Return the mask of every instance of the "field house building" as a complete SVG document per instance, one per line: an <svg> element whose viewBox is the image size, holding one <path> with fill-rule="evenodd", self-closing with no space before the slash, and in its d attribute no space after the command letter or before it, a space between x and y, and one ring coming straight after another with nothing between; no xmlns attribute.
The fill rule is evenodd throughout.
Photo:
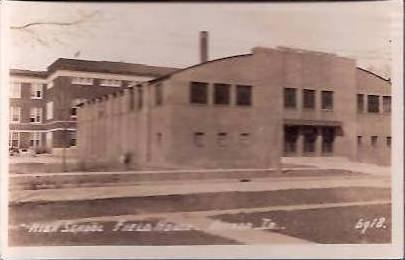
<svg viewBox="0 0 405 260"><path fill-rule="evenodd" d="M46 71L32 71L11 69L10 74L10 91L9 146L19 148L22 152L33 148L39 152L48 152L57 153L64 147L74 153L76 145L77 105L87 99L115 92L119 88L125 88L132 84L147 81L175 71L173 68L151 66L118 62L94 61L60 58L51 64Z"/></svg>
<svg viewBox="0 0 405 260"><path fill-rule="evenodd" d="M185 168L262 168L274 167L280 160L281 156L333 156L346 157L350 160L380 164L390 164L391 130L391 86L390 81L368 71L356 67L355 60L330 54L289 48L268 48L256 47L248 54L207 61L203 58L202 63L158 77L143 83L133 83L116 91L88 100L81 105L78 114L78 140L79 154L84 163L99 163L118 164L124 161L133 166L147 166Z"/></svg>

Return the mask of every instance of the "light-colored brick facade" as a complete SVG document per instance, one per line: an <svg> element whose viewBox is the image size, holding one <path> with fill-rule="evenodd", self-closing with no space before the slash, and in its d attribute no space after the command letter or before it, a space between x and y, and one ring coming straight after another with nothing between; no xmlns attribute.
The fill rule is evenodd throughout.
<svg viewBox="0 0 405 260"><path fill-rule="evenodd" d="M297 156L343 156L350 159L382 164L390 164L390 144L382 140L391 140L390 112L383 112L382 102L383 96L390 96L390 82L357 67L354 60L325 53L283 48L254 48L251 54L236 56L205 62L141 84L134 84L130 88L87 101L79 108L78 127L78 142L80 157L87 163L121 164L124 157L129 158L132 166L147 166L185 168L262 168L273 167L279 162L282 155ZM378 95L380 99L378 112L357 111L358 93L365 94L365 104L369 95ZM204 97L192 97L192 85L199 85ZM250 95L249 102L242 101L242 89ZM290 89L290 105L286 105L286 89ZM378 136L377 143L369 144L371 136ZM364 142L359 144L359 135ZM382 126L374 128L377 123Z"/></svg>

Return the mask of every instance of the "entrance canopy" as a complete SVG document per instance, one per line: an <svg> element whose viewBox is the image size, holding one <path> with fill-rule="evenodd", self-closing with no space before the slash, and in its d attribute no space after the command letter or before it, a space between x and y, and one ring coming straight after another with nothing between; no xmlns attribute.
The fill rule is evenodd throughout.
<svg viewBox="0 0 405 260"><path fill-rule="evenodd" d="M284 119L284 123L285 125L296 126L323 126L336 127L340 127L342 126L342 122L341 121L337 121L317 120L313 120L293 119Z"/></svg>

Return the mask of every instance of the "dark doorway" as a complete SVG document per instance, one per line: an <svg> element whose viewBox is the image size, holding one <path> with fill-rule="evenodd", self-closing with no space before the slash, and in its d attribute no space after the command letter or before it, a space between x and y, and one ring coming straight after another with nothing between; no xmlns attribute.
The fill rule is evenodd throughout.
<svg viewBox="0 0 405 260"><path fill-rule="evenodd" d="M299 132L299 128L296 126L285 126L284 129L284 154L288 156L289 155L295 155L297 152L297 141Z"/></svg>
<svg viewBox="0 0 405 260"><path fill-rule="evenodd" d="M322 154L325 155L329 155L333 154L333 150L334 142L336 134L335 128L329 127L326 127L322 128L322 137L323 135L322 142Z"/></svg>

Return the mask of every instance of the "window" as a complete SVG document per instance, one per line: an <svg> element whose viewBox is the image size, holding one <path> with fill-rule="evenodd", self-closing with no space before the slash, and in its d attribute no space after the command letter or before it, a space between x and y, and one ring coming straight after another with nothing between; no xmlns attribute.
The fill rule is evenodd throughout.
<svg viewBox="0 0 405 260"><path fill-rule="evenodd" d="M357 112L359 113L363 113L364 111L364 94L357 94Z"/></svg>
<svg viewBox="0 0 405 260"><path fill-rule="evenodd" d="M221 132L217 134L217 142L218 146L223 147L225 147L227 144L227 133L223 132Z"/></svg>
<svg viewBox="0 0 405 260"><path fill-rule="evenodd" d="M386 143L387 147L391 147L391 144L392 140L391 136L387 136L386 139Z"/></svg>
<svg viewBox="0 0 405 260"><path fill-rule="evenodd" d="M284 88L284 107L287 108L296 108L297 104L296 99L296 92L297 92L295 88Z"/></svg>
<svg viewBox="0 0 405 260"><path fill-rule="evenodd" d="M236 104L240 106L251 106L252 104L252 86L246 85L237 85L236 88Z"/></svg>
<svg viewBox="0 0 405 260"><path fill-rule="evenodd" d="M76 146L77 142L76 131L71 131L70 138L70 146Z"/></svg>
<svg viewBox="0 0 405 260"><path fill-rule="evenodd" d="M135 106L135 97L134 88L130 88L129 91L129 110L132 111L134 110Z"/></svg>
<svg viewBox="0 0 405 260"><path fill-rule="evenodd" d="M386 113L390 113L391 111L391 96L383 96L383 112Z"/></svg>
<svg viewBox="0 0 405 260"><path fill-rule="evenodd" d="M53 101L49 101L51 102L47 102L46 109L46 119L48 120L53 119Z"/></svg>
<svg viewBox="0 0 405 260"><path fill-rule="evenodd" d="M72 118L76 118L77 116L77 107L72 107L71 110L71 116Z"/></svg>
<svg viewBox="0 0 405 260"><path fill-rule="evenodd" d="M138 100L137 105L138 103L138 108L139 110L142 109L143 105L143 91L142 87L139 86L137 89L138 93Z"/></svg>
<svg viewBox="0 0 405 260"><path fill-rule="evenodd" d="M207 104L208 102L208 83L198 82L191 82L190 89L190 103L197 104Z"/></svg>
<svg viewBox="0 0 405 260"><path fill-rule="evenodd" d="M30 147L37 147L41 145L41 132L30 132Z"/></svg>
<svg viewBox="0 0 405 260"><path fill-rule="evenodd" d="M250 134L248 133L241 133L239 138L240 138L239 140L241 145L246 146L250 144Z"/></svg>
<svg viewBox="0 0 405 260"><path fill-rule="evenodd" d="M21 83L17 82L12 82L11 84L10 97L13 98L21 98Z"/></svg>
<svg viewBox="0 0 405 260"><path fill-rule="evenodd" d="M230 86L229 84L215 83L214 86L214 104L225 105L231 104L230 103Z"/></svg>
<svg viewBox="0 0 405 260"><path fill-rule="evenodd" d="M304 89L303 92L303 107L307 109L314 109L315 107L315 90Z"/></svg>
<svg viewBox="0 0 405 260"><path fill-rule="evenodd" d="M93 78L77 77L73 77L72 80L72 84L85 85L93 85Z"/></svg>
<svg viewBox="0 0 405 260"><path fill-rule="evenodd" d="M100 82L100 86L105 86L116 87L120 87L122 85L122 81L118 80L108 79L102 79Z"/></svg>
<svg viewBox="0 0 405 260"><path fill-rule="evenodd" d="M30 109L30 123L41 123L42 119L42 108L37 107L33 107L31 108Z"/></svg>
<svg viewBox="0 0 405 260"><path fill-rule="evenodd" d="M81 98L77 98L73 100L72 103L71 111L70 112L71 118L75 119L77 116L78 105L84 102L86 99Z"/></svg>
<svg viewBox="0 0 405 260"><path fill-rule="evenodd" d="M377 136L371 136L371 146L375 147L376 145L377 147L378 137Z"/></svg>
<svg viewBox="0 0 405 260"><path fill-rule="evenodd" d="M199 147L203 147L204 145L204 133L200 132L195 132L194 135L194 142L195 146Z"/></svg>
<svg viewBox="0 0 405 260"><path fill-rule="evenodd" d="M325 110L333 110L333 91L322 91L321 94L321 99L322 101L321 108Z"/></svg>
<svg viewBox="0 0 405 260"><path fill-rule="evenodd" d="M20 133L18 132L10 132L9 135L9 146L12 147L19 147Z"/></svg>
<svg viewBox="0 0 405 260"><path fill-rule="evenodd" d="M21 107L12 106L11 108L10 106L10 119L12 123L19 123L21 118Z"/></svg>
<svg viewBox="0 0 405 260"><path fill-rule="evenodd" d="M43 85L39 83L33 83L31 86L31 99L41 99L42 97L43 89Z"/></svg>
<svg viewBox="0 0 405 260"><path fill-rule="evenodd" d="M368 95L368 112L371 113L379 113L379 96L375 95Z"/></svg>
<svg viewBox="0 0 405 260"><path fill-rule="evenodd" d="M362 136L357 136L357 145L360 146L362 145Z"/></svg>
<svg viewBox="0 0 405 260"><path fill-rule="evenodd" d="M155 86L155 105L158 106L162 105L163 101L163 93L162 84L160 83L156 85Z"/></svg>

